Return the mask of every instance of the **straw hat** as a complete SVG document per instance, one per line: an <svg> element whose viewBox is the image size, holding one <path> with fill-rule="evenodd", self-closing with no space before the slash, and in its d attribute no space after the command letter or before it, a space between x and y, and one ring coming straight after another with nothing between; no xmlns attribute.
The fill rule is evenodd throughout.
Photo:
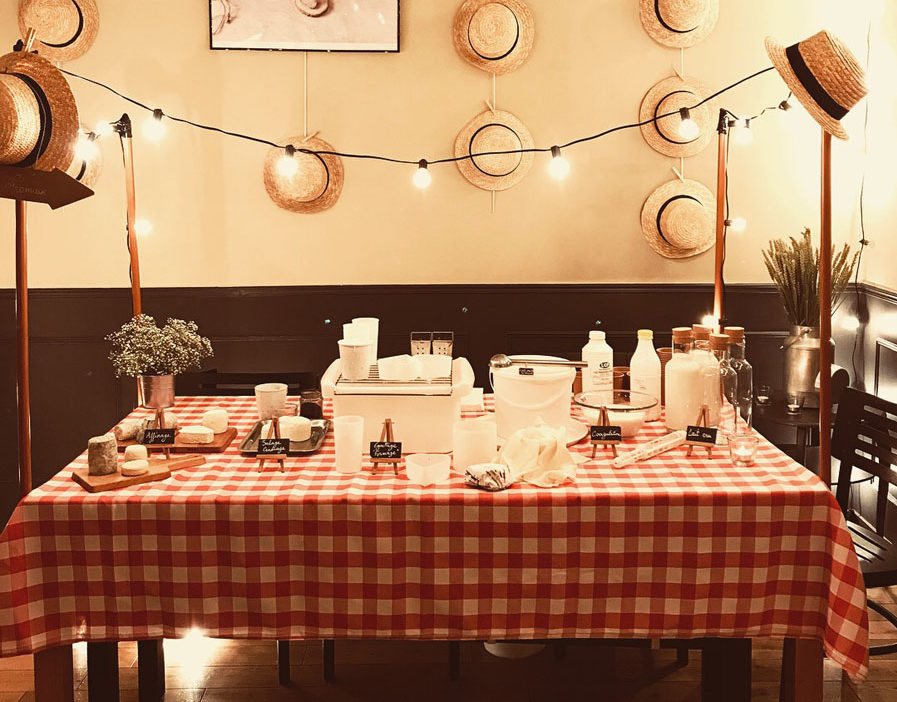
<svg viewBox="0 0 897 702"><path fill-rule="evenodd" d="M329 0L295 0L295 4L297 9L304 14L314 17L322 15L329 9Z"/></svg>
<svg viewBox="0 0 897 702"><path fill-rule="evenodd" d="M31 53L13 52L0 57L0 164L35 168L41 170L65 169L71 163L79 124L77 107L72 93L63 75L45 59Z"/></svg>
<svg viewBox="0 0 897 702"><path fill-rule="evenodd" d="M526 4L520 0L466 0L456 12L453 28L454 45L459 54L477 68L495 74L503 74L516 69L525 61L531 51L534 35L534 23L532 13Z"/></svg>
<svg viewBox="0 0 897 702"><path fill-rule="evenodd" d="M641 127L641 133L648 144L659 153L676 158L689 157L701 152L710 142L716 129L716 118L711 111L712 101L691 109L709 94L707 88L700 82L690 77L684 79L674 76L662 80L649 89L642 101L639 113L639 122L650 122ZM690 108L690 116L697 124L700 131L695 139L684 139L678 130L682 120L678 112L682 107ZM661 115L671 115L660 119L655 119Z"/></svg>
<svg viewBox="0 0 897 702"><path fill-rule="evenodd" d="M475 117L461 129L455 140L454 155L459 157L471 154L482 154L456 162L461 173L471 184L486 190L494 191L510 189L525 177L533 163L534 153L512 154L488 153L521 149L530 149L534 147L532 136L520 120L511 113L499 110L487 110Z"/></svg>
<svg viewBox="0 0 897 702"><path fill-rule="evenodd" d="M707 251L715 242L714 212L715 200L710 190L697 181L676 179L665 183L652 192L645 201L641 214L641 226L647 242L656 253L668 258L684 258L694 256Z"/></svg>
<svg viewBox="0 0 897 702"><path fill-rule="evenodd" d="M18 25L22 36L26 36L28 28L36 29L36 47L40 55L54 62L64 62L80 57L92 46L98 32L99 20L97 7L94 0L20 0L18 12Z"/></svg>
<svg viewBox="0 0 897 702"><path fill-rule="evenodd" d="M278 172L277 165L278 161L284 154L283 149L273 148L269 151L264 164L264 183L269 196L279 206L292 212L305 213L314 213L328 209L334 205L341 193L344 180L343 162L338 156L302 153L298 149L307 149L317 151L334 151L332 145L316 137L305 138L296 136L288 138L287 143L292 144L297 150L293 157L296 159L298 167L294 174L286 176Z"/></svg>
<svg viewBox="0 0 897 702"><path fill-rule="evenodd" d="M833 136L846 140L850 137L839 121L868 93L863 69L852 53L838 38L826 31L821 31L806 40L787 47L768 37L765 43L768 54L778 72L796 97L823 129Z"/></svg>
<svg viewBox="0 0 897 702"><path fill-rule="evenodd" d="M719 0L640 0L640 16L644 29L653 40L663 45L678 48L691 47L705 39L715 27L719 12Z"/></svg>

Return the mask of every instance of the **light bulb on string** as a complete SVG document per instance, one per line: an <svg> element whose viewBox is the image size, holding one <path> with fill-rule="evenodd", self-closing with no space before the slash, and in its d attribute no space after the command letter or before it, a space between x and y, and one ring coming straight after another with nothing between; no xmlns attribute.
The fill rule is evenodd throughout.
<svg viewBox="0 0 897 702"><path fill-rule="evenodd" d="M786 112L792 109L792 106L790 100L790 96L778 104L778 109L784 112Z"/></svg>
<svg viewBox="0 0 897 702"><path fill-rule="evenodd" d="M718 319L714 315L710 314L707 314L702 317L701 324L712 329L716 329L718 327L719 323Z"/></svg>
<svg viewBox="0 0 897 702"><path fill-rule="evenodd" d="M92 132L86 133L80 132L74 147L75 156L82 161L90 161L97 157L99 150L96 143L97 135Z"/></svg>
<svg viewBox="0 0 897 702"><path fill-rule="evenodd" d="M696 139L700 133L700 128L697 123L691 116L689 108L685 107L679 109L681 121L678 127L679 134L682 138L690 141Z"/></svg>
<svg viewBox="0 0 897 702"><path fill-rule="evenodd" d="M750 125L750 118L747 118L742 121L736 123L736 127L733 131L733 141L737 144L743 146L749 146L753 141L753 132Z"/></svg>
<svg viewBox="0 0 897 702"><path fill-rule="evenodd" d="M570 169L570 162L561 154L561 150L559 146L552 146L551 149L552 158L549 164L549 173L555 180L564 180L569 175Z"/></svg>
<svg viewBox="0 0 897 702"><path fill-rule="evenodd" d="M420 189L426 189L431 185L432 177L428 169L428 163L425 159L421 159L418 163L418 167L413 176L413 184Z"/></svg>
<svg viewBox="0 0 897 702"><path fill-rule="evenodd" d="M859 318L855 315L848 315L843 318L841 322L841 326L844 330L849 331L856 331L860 328L861 324Z"/></svg>
<svg viewBox="0 0 897 702"><path fill-rule="evenodd" d="M143 237L149 235L152 231L152 225L150 221L144 218L140 218L135 221L134 228L135 233L139 236Z"/></svg>
<svg viewBox="0 0 897 702"><path fill-rule="evenodd" d="M295 147L288 144L284 149L284 154L280 156L276 164L278 174L289 179L296 174L299 168L299 165L295 157Z"/></svg>
<svg viewBox="0 0 897 702"><path fill-rule="evenodd" d="M739 233L745 231L747 224L747 220L743 217L737 217L725 220L724 224L730 229L735 232Z"/></svg>
<svg viewBox="0 0 897 702"><path fill-rule="evenodd" d="M144 136L149 140L158 142L165 136L166 128L162 120L164 115L161 109L155 109L152 116L148 118L144 124Z"/></svg>
<svg viewBox="0 0 897 702"><path fill-rule="evenodd" d="M114 131L114 127L113 123L106 121L99 121L94 128L93 133L99 137L106 136L110 134Z"/></svg>

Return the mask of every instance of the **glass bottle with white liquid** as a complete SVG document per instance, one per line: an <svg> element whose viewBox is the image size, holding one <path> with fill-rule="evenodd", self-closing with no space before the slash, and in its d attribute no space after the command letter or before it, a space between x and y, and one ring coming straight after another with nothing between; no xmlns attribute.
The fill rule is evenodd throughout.
<svg viewBox="0 0 897 702"><path fill-rule="evenodd" d="M696 423L700 415L703 397L703 391L700 381L700 367L690 353L693 341L692 331L691 327L678 327L673 329L672 357L665 367L665 425L670 430L682 430Z"/></svg>
<svg viewBox="0 0 897 702"><path fill-rule="evenodd" d="M703 395L702 402L708 409L707 426L718 427L720 419L721 397L720 384L720 363L711 351L711 332L710 327L695 324L692 328L694 339L694 346L691 352L692 357L698 364L700 368L700 381Z"/></svg>
<svg viewBox="0 0 897 702"><path fill-rule="evenodd" d="M661 363L653 344L653 330L641 329L638 332L638 345L630 361L630 386L632 390L643 393L655 398L658 402L655 406L647 411L646 421L660 420L662 412L661 403Z"/></svg>
<svg viewBox="0 0 897 702"><path fill-rule="evenodd" d="M582 349L582 359L587 365L583 370L583 392L598 392L601 400L609 405L613 400L613 350L606 342L605 331L589 331L589 341Z"/></svg>

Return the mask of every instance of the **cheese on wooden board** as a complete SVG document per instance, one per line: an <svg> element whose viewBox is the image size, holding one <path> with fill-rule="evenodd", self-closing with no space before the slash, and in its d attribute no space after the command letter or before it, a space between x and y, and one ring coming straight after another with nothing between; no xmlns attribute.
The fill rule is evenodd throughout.
<svg viewBox="0 0 897 702"><path fill-rule="evenodd" d="M140 419L124 420L112 430L117 440L121 441L134 440L137 438L138 432L143 429L146 420Z"/></svg>
<svg viewBox="0 0 897 702"><path fill-rule="evenodd" d="M139 460L148 458L148 451L145 445L139 444L136 444L125 447L124 456L125 461Z"/></svg>
<svg viewBox="0 0 897 702"><path fill-rule="evenodd" d="M213 442L214 438L214 432L210 428L199 425L184 426L178 434L178 438L181 443L190 444L208 444Z"/></svg>
<svg viewBox="0 0 897 702"><path fill-rule="evenodd" d="M148 460L144 459L133 460L125 461L122 466L121 471L122 475L127 477L143 475L148 472L149 468Z"/></svg>
<svg viewBox="0 0 897 702"><path fill-rule="evenodd" d="M311 437L311 422L308 418L299 416L285 416L280 418L280 430L281 436L297 442L306 441Z"/></svg>
<svg viewBox="0 0 897 702"><path fill-rule="evenodd" d="M88 463L90 475L108 475L117 472L118 468L118 454L116 438L113 433L108 433L101 436L93 437L88 440Z"/></svg>
<svg viewBox="0 0 897 702"><path fill-rule="evenodd" d="M202 419L202 425L212 430L214 434L219 434L225 432L229 425L229 418L226 409L222 408L215 408L204 412Z"/></svg>

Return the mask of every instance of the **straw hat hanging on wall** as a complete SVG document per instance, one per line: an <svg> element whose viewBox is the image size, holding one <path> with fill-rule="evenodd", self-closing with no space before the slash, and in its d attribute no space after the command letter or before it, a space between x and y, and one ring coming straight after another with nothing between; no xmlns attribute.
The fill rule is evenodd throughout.
<svg viewBox="0 0 897 702"><path fill-rule="evenodd" d="M833 136L845 140L850 137L839 121L868 93L863 69L852 53L838 38L826 31L822 31L801 42L785 47L771 38L766 39L767 52L776 69L799 101L822 127Z"/></svg>
<svg viewBox="0 0 897 702"><path fill-rule="evenodd" d="M29 28L36 29L36 40L35 47L41 56L55 62L64 62L80 57L91 47L98 33L99 21L98 11L94 0L19 0L18 21L21 36L26 36Z"/></svg>
<svg viewBox="0 0 897 702"><path fill-rule="evenodd" d="M640 106L639 122L651 121L641 127L641 132L646 142L659 153L676 158L690 157L700 152L710 143L716 128L716 118L712 110L712 101L690 110L690 115L699 127L699 134L693 139L684 138L678 130L682 120L678 111L683 107L690 108L705 98L709 93L706 87L698 81L690 77L685 79L675 76L660 81L647 92ZM657 119L661 115L671 115Z"/></svg>
<svg viewBox="0 0 897 702"><path fill-rule="evenodd" d="M533 148L534 144L532 136L520 120L510 112L498 110L487 110L475 117L461 129L455 140L454 155L460 157L470 154L483 154L464 159L456 162L461 173L470 183L485 190L496 191L509 189L522 180L531 169L534 153L487 153Z"/></svg>
<svg viewBox="0 0 897 702"><path fill-rule="evenodd" d="M709 189L697 181L676 179L663 184L651 193L645 201L641 214L641 226L647 242L655 252L667 258L687 258L707 251L715 242L715 224L714 219L715 199Z"/></svg>
<svg viewBox="0 0 897 702"><path fill-rule="evenodd" d="M13 52L0 57L0 164L35 168L39 170L65 169L71 164L79 127L78 112L73 95L63 75L48 61L33 53Z"/></svg>
<svg viewBox="0 0 897 702"><path fill-rule="evenodd" d="M297 150L294 156L298 167L293 175L285 175L279 172L277 166L279 159L284 156L284 150L279 148L269 149L264 166L264 183L269 196L280 207L296 213L314 213L328 209L334 205L341 193L344 180L343 162L338 156L301 153L298 149L307 149L317 151L334 151L333 147L322 139L315 137L304 138L298 136L289 138L286 142L293 145Z"/></svg>
<svg viewBox="0 0 897 702"><path fill-rule="evenodd" d="M534 23L532 13L526 4L520 0L466 0L456 12L453 28L453 38L456 49L460 55L477 68L495 74L503 74L516 69L525 61L531 50L534 37Z"/></svg>
<svg viewBox="0 0 897 702"><path fill-rule="evenodd" d="M685 48L693 46L705 39L715 27L719 12L719 0L640 0L640 18L645 30L654 41L666 46L678 48Z"/></svg>

